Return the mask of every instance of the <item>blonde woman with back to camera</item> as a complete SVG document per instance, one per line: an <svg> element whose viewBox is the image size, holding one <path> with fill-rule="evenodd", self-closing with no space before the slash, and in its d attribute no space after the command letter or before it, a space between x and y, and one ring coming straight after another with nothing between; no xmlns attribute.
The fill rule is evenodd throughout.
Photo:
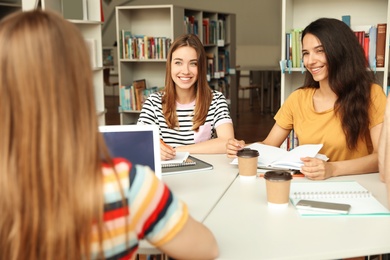
<svg viewBox="0 0 390 260"><path fill-rule="evenodd" d="M212 233L202 224L196 221L189 215L187 207L145 166L136 166L123 159L110 157L98 129L94 98L91 67L84 40L76 27L54 13L36 10L16 13L4 18L0 23L0 114L3 123L0 129L0 258L9 260L24 259L134 259L137 253L139 239L145 239L170 256L176 258L212 259L218 256L218 246Z"/></svg>

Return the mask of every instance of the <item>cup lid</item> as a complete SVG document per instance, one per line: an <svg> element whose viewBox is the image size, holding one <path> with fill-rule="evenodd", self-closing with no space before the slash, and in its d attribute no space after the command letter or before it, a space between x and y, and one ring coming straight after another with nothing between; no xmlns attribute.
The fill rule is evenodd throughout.
<svg viewBox="0 0 390 260"><path fill-rule="evenodd" d="M274 171L268 171L264 174L264 178L271 181L285 181L290 180L292 179L292 175L290 172L282 170L276 170Z"/></svg>
<svg viewBox="0 0 390 260"><path fill-rule="evenodd" d="M248 158L257 157L259 156L259 152L256 150L248 148L244 148L242 149L237 152L237 156L240 157Z"/></svg>

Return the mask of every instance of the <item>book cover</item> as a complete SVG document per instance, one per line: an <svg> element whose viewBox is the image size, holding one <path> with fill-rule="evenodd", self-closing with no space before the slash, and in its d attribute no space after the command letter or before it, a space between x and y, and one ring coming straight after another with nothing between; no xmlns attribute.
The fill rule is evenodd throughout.
<svg viewBox="0 0 390 260"><path fill-rule="evenodd" d="M384 67L385 53L386 33L387 25L386 23L382 23L377 25L377 36L376 55L376 67Z"/></svg>
<svg viewBox="0 0 390 260"><path fill-rule="evenodd" d="M295 181L291 183L290 192L290 201L294 206L301 200L309 200L325 202L347 204L351 206L348 214L338 214L336 213L304 209L297 209L301 216L382 216L390 216L390 211L384 206L366 189L356 181Z"/></svg>
<svg viewBox="0 0 390 260"><path fill-rule="evenodd" d="M133 81L134 92L135 96L135 110L141 110L144 102L144 91L146 88L146 81L145 79L141 79L139 80Z"/></svg>
<svg viewBox="0 0 390 260"><path fill-rule="evenodd" d="M376 66L376 46L377 30L376 26L371 26L369 30L369 53L368 55L369 65L371 68L375 68Z"/></svg>
<svg viewBox="0 0 390 260"><path fill-rule="evenodd" d="M322 159L327 160L326 156L318 154L323 145L321 144L309 144L301 145L289 151L278 147L258 143L254 143L246 147L259 151L258 164L258 168L269 168L286 169L290 169L299 170L303 166L303 162L299 159L302 157L316 157ZM238 160L236 157L232 162L232 164L238 164Z"/></svg>

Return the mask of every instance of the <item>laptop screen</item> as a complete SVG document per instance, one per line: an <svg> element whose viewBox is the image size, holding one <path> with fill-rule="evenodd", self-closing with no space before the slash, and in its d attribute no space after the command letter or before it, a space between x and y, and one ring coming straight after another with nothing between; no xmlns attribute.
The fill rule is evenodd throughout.
<svg viewBox="0 0 390 260"><path fill-rule="evenodd" d="M107 146L112 157L120 157L125 158L133 164L147 165L153 170L158 178L161 179L161 170L160 147L158 127L154 125L109 125L107 126L99 126L99 130L103 135Z"/></svg>

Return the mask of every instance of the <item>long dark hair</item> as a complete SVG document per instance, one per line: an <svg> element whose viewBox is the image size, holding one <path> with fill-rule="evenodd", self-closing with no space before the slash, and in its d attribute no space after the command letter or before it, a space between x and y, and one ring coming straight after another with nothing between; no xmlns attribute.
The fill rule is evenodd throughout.
<svg viewBox="0 0 390 260"><path fill-rule="evenodd" d="M363 49L353 31L343 22L339 20L330 18L320 18L307 26L302 33L302 41L306 34L311 34L317 37L320 41L322 45L326 56L328 67L328 75L329 85L332 90L338 97L334 106L335 112L341 119L343 131L344 131L349 149L355 149L359 138L365 138L369 131L369 127L370 121L368 113L371 101L370 96L371 90L371 86L376 80L373 72L367 66L367 61ZM305 79L303 87L319 88L319 82L315 81L310 73L306 72Z"/></svg>

